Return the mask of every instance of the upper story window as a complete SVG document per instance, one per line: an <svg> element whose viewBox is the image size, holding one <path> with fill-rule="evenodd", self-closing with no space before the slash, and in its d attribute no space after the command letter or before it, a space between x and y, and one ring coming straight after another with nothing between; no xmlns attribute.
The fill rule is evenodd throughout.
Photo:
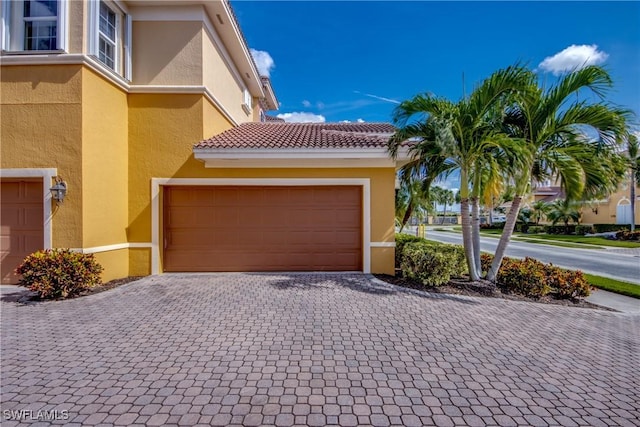
<svg viewBox="0 0 640 427"><path fill-rule="evenodd" d="M24 51L56 51L65 49L65 31L66 1L58 0L15 0L13 1L4 1L2 6L3 40L2 46L4 50L17 52Z"/></svg>
<svg viewBox="0 0 640 427"><path fill-rule="evenodd" d="M242 106L246 113L249 114L252 110L252 97L249 91L250 90L244 89L243 94L243 101Z"/></svg>
<svg viewBox="0 0 640 427"><path fill-rule="evenodd" d="M89 4L90 28L89 48L90 54L94 56L108 68L130 80L130 48L131 20L124 7L114 1L98 0L91 0Z"/></svg>
<svg viewBox="0 0 640 427"><path fill-rule="evenodd" d="M119 25L119 16L103 2L100 3L98 36L99 40L98 57L105 65L112 69L116 69L117 59L116 53L117 51L117 34Z"/></svg>

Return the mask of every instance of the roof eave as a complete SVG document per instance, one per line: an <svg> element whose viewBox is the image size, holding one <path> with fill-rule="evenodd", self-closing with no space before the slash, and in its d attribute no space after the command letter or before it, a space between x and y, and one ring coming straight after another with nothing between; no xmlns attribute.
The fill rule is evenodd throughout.
<svg viewBox="0 0 640 427"><path fill-rule="evenodd" d="M226 0L219 1L208 1L203 3L216 30L219 34L238 69L245 84L249 90L252 96L261 98L265 96L261 79L243 35L230 6Z"/></svg>
<svg viewBox="0 0 640 427"><path fill-rule="evenodd" d="M270 79L265 76L261 76L261 80L263 85L263 88L265 95L264 99L269 110L279 110L279 103L273 90L272 84Z"/></svg>
<svg viewBox="0 0 640 427"><path fill-rule="evenodd" d="M404 156L399 156L395 160L388 156L387 148L289 148L285 149L261 148L248 149L244 148L225 149L215 148L203 148L193 147L194 158L203 162L207 168L250 168L254 167L269 168L310 168L379 167L398 168L409 159Z"/></svg>

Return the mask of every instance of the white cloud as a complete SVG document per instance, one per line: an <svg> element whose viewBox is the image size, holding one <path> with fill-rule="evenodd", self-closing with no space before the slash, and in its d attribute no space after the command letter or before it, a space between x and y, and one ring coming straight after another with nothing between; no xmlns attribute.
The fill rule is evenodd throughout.
<svg viewBox="0 0 640 427"><path fill-rule="evenodd" d="M307 100L303 100L302 103L303 106L307 108L309 108L311 106L311 102Z"/></svg>
<svg viewBox="0 0 640 427"><path fill-rule="evenodd" d="M579 69L591 65L597 65L602 63L608 58L608 54L599 50L597 45L572 45L552 56L545 58L538 66L543 70L558 75L568 71Z"/></svg>
<svg viewBox="0 0 640 427"><path fill-rule="evenodd" d="M291 113L283 113L277 114L277 117L282 119L286 122L305 123L324 123L326 120L324 116L306 112L293 112Z"/></svg>
<svg viewBox="0 0 640 427"><path fill-rule="evenodd" d="M359 118L355 121L358 123L363 123L366 121L364 120L360 118Z"/></svg>
<svg viewBox="0 0 640 427"><path fill-rule="evenodd" d="M349 120L343 120L338 123L351 123L351 121Z"/></svg>
<svg viewBox="0 0 640 427"><path fill-rule="evenodd" d="M265 51L250 49L250 52L255 62L258 69L260 75L268 77L270 76L270 71L275 67L275 63L273 59L269 53Z"/></svg>

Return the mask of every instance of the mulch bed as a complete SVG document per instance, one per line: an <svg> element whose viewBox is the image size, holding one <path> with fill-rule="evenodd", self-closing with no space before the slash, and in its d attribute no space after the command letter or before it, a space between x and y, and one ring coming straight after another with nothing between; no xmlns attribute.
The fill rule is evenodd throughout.
<svg viewBox="0 0 640 427"><path fill-rule="evenodd" d="M142 279L145 276L129 276L127 277L113 280L94 287L79 294L78 297L90 295L99 293L116 288L125 284Z"/></svg>
<svg viewBox="0 0 640 427"><path fill-rule="evenodd" d="M95 294L110 290L129 283L135 281L142 279L145 276L131 276L113 280L96 286L82 292L77 295L67 298L42 299L36 294L29 294L19 299L19 302L37 302L56 301L72 299Z"/></svg>
<svg viewBox="0 0 640 427"><path fill-rule="evenodd" d="M373 274L379 279L398 286L434 293L438 293L479 297L484 297L499 298L508 300L540 303L585 308L613 311L615 310L590 303L582 299L555 299L549 296L538 298L532 298L515 294L507 294L503 293L489 282L484 280L477 282L471 282L464 278L451 279L448 284L437 287L426 286L418 281L405 278L400 275L394 276L383 274Z"/></svg>

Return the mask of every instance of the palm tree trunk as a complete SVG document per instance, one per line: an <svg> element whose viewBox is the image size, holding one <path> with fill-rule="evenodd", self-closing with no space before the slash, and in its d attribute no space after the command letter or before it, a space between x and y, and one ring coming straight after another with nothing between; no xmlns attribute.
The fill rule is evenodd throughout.
<svg viewBox="0 0 640 427"><path fill-rule="evenodd" d="M463 242L463 247L471 281L476 281L480 279L479 273L475 267L471 230L471 219L469 213L469 196L468 175L468 171L465 167L461 167L460 174L460 182L461 186L460 190L461 202L461 218Z"/></svg>
<svg viewBox="0 0 640 427"><path fill-rule="evenodd" d="M517 219L522 199L522 196L516 195L513 200L509 211L507 215L505 225L496 250L492 264L487 274L486 279L495 283L498 271L501 265L505 252L513 233Z"/></svg>
<svg viewBox="0 0 640 427"><path fill-rule="evenodd" d="M480 235L479 230L480 220L479 211L480 213L479 204L479 198L475 196L471 198L472 207L471 205L472 213L472 233L473 249L474 261L476 268L476 272L481 272L480 243Z"/></svg>
<svg viewBox="0 0 640 427"><path fill-rule="evenodd" d="M410 198L407 204L407 208L404 215L402 220L401 225L399 232L401 233L403 230L411 215L413 211L413 198Z"/></svg>
<svg viewBox="0 0 640 427"><path fill-rule="evenodd" d="M461 221L462 225L463 245L471 282L481 279L475 266L471 228L471 218L469 214L469 201L468 197L462 197L461 202Z"/></svg>
<svg viewBox="0 0 640 427"><path fill-rule="evenodd" d="M446 212L447 204L445 201L444 205L444 209L443 216L441 221L441 225L443 225L446 217Z"/></svg>

